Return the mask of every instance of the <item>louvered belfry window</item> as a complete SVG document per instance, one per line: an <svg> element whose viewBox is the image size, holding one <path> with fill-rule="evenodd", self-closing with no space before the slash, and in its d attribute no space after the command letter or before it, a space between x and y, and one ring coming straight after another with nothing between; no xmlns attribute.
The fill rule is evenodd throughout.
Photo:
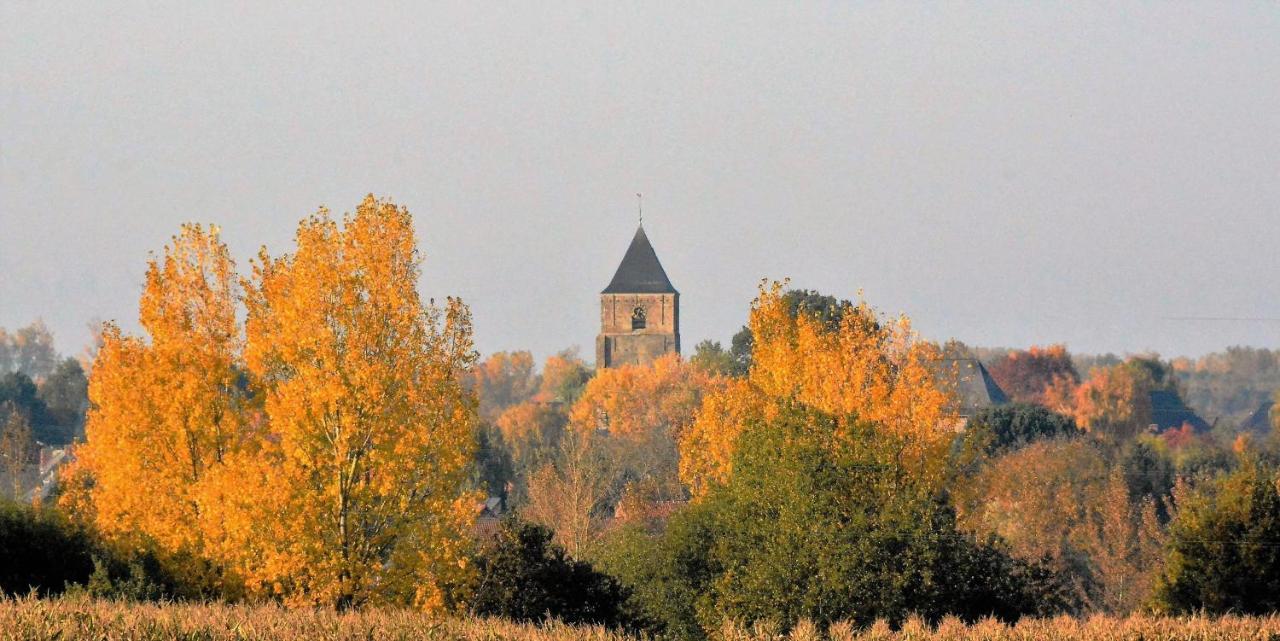
<svg viewBox="0 0 1280 641"><path fill-rule="evenodd" d="M643 329L646 327L646 313L644 307L638 306L633 310L632 321L632 331Z"/></svg>

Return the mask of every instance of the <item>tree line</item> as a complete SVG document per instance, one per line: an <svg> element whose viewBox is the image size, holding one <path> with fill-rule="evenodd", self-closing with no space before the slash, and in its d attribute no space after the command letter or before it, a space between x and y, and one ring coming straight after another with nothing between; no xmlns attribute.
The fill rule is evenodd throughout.
<svg viewBox="0 0 1280 641"><path fill-rule="evenodd" d="M1081 367L1062 346L989 354L990 371L1015 401L968 414L960 398L956 355L974 350L922 340L906 317L886 317L871 306L765 281L729 349L704 341L687 361L673 354L649 364L595 371L571 350L552 356L538 369L528 351L476 357L467 306L452 297L440 305L419 298L420 263L411 217L403 207L371 197L339 220L324 209L300 222L291 253L259 252L246 274L238 270L216 228L188 224L148 265L139 307L143 336L105 324L88 379L84 436L53 505L0 511L0 549L27 550L0 587L12 593L33 585L52 595L70 582L98 595L270 601L292 606L402 606L536 620L550 617L630 628L673 639L703 639L726 620L868 624L879 619L1017 617L1090 612L1273 611L1280 564L1279 438L1179 427L1152 433L1151 392L1187 393L1177 366L1142 356Z"/></svg>

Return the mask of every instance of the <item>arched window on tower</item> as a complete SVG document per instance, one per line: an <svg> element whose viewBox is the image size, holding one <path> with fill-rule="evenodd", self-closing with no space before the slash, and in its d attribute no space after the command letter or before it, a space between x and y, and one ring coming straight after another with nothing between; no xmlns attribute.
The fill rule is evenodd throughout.
<svg viewBox="0 0 1280 641"><path fill-rule="evenodd" d="M638 306L633 310L632 321L632 331L639 330L646 328L646 315L644 307Z"/></svg>

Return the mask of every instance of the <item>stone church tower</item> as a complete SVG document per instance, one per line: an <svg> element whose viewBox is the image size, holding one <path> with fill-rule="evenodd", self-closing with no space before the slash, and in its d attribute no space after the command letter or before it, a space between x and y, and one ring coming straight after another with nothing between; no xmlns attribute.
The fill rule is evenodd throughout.
<svg viewBox="0 0 1280 641"><path fill-rule="evenodd" d="M601 294L601 332L596 341L596 368L606 368L629 364L646 364L665 354L680 351L679 326L679 294L669 280L642 226L637 231L612 280Z"/></svg>

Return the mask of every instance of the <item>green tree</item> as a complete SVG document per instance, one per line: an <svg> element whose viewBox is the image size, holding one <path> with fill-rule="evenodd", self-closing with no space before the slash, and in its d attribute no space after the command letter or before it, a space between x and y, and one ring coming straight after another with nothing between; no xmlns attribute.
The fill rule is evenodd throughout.
<svg viewBox="0 0 1280 641"><path fill-rule="evenodd" d="M698 619L698 610L711 610L714 605L713 595L707 588L722 569L711 554L718 532L714 514L717 506L702 500L672 515L660 536L649 536L639 525L616 530L592 547L590 557L601 568L621 581L631 592L631 607L648 626L649 631L664 639L698 640L706 637Z"/></svg>
<svg viewBox="0 0 1280 641"><path fill-rule="evenodd" d="M1169 518L1167 507L1175 482L1175 470L1173 462L1168 455L1158 447L1153 437L1146 436L1127 443L1121 450L1117 463L1119 469L1125 480L1131 501L1138 501L1149 498L1156 502L1161 522L1167 522Z"/></svg>
<svg viewBox="0 0 1280 641"><path fill-rule="evenodd" d="M83 438L85 415L89 405L87 392L88 381L80 362L73 358L66 358L59 362L50 374L39 385L38 398L46 404L51 419L60 429L61 434L69 441L74 438Z"/></svg>
<svg viewBox="0 0 1280 641"><path fill-rule="evenodd" d="M475 454L475 463L472 473L471 486L482 491L488 496L502 497L505 501L508 497L507 485L514 479L514 464L500 432L491 426L483 423L477 426L477 448Z"/></svg>
<svg viewBox="0 0 1280 641"><path fill-rule="evenodd" d="M772 620L788 627L805 618L821 625L843 619L866 625L879 617L899 622L914 612L932 620L951 613L969 620L990 615L1005 619L1053 610L1064 604L1054 576L1037 566L1012 559L993 542L980 542L958 531L951 510L913 479L908 467L898 461L904 444L876 427L784 402L773 420L749 423L741 437L728 483L717 487L689 512L673 518L667 530L651 547L633 540L623 542L644 558L614 559L604 567L631 581L653 581L657 586L633 585L644 612L662 617L669 636L694 639L694 630L711 631L727 618L745 622Z"/></svg>
<svg viewBox="0 0 1280 641"><path fill-rule="evenodd" d="M57 354L54 348L52 335L41 319L10 334L0 327L0 374L14 372L22 373L34 379L41 379L52 371L57 361Z"/></svg>
<svg viewBox="0 0 1280 641"><path fill-rule="evenodd" d="M0 376L0 404L10 404L14 410L22 413L30 425L36 440L48 444L61 444L69 441L68 435L57 425L44 401L39 396L37 386L30 376L20 371L16 371Z"/></svg>
<svg viewBox="0 0 1280 641"><path fill-rule="evenodd" d="M472 613L479 616L497 616L522 621L541 622L551 618L572 624L593 624L617 627L630 623L624 609L628 593L615 579L594 569L589 563L569 558L562 547L553 543L550 529L508 517L501 524L494 538L484 544L475 559L476 570L469 587L468 604Z"/></svg>
<svg viewBox="0 0 1280 641"><path fill-rule="evenodd" d="M724 349L720 342L707 339L702 341L695 346L695 352L690 361L693 365L702 369L711 374L718 375L736 375L737 370L735 356L729 351Z"/></svg>
<svg viewBox="0 0 1280 641"><path fill-rule="evenodd" d="M964 437L965 449L988 457L1023 447L1038 440L1071 437L1083 434L1071 418L1051 411L1041 406L1021 403L1005 404L981 409L967 425Z"/></svg>
<svg viewBox="0 0 1280 641"><path fill-rule="evenodd" d="M1263 614L1280 610L1280 522L1280 496L1275 468L1259 461L1247 461L1236 472L1199 486L1192 495L1182 499L1170 530L1170 539L1165 570L1158 583L1155 598L1157 609L1172 613L1194 612Z"/></svg>

